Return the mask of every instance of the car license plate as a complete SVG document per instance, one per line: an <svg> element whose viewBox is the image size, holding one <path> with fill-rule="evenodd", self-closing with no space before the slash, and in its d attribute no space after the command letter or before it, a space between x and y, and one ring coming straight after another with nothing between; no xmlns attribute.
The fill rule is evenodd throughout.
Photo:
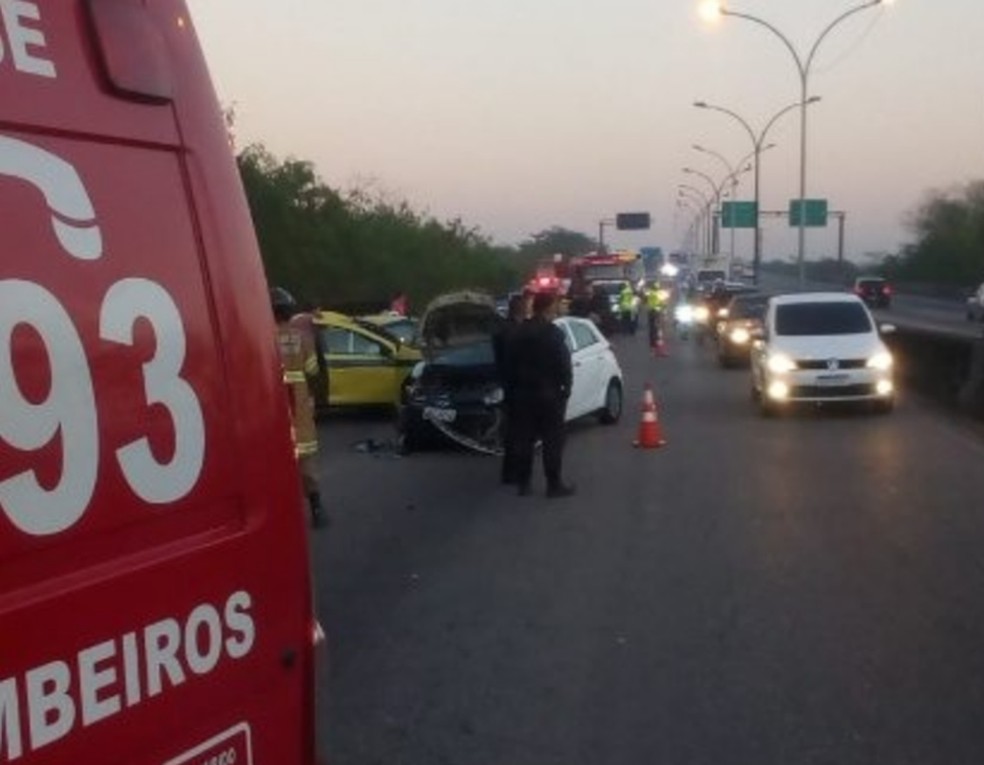
<svg viewBox="0 0 984 765"><path fill-rule="evenodd" d="M816 385L821 386L837 386L846 384L849 379L849 375L845 374L838 374L834 375L824 375L816 377Z"/></svg>
<svg viewBox="0 0 984 765"><path fill-rule="evenodd" d="M423 418L430 421L448 424L454 422L456 418L456 411L452 409L445 409L437 407L425 407L423 411Z"/></svg>

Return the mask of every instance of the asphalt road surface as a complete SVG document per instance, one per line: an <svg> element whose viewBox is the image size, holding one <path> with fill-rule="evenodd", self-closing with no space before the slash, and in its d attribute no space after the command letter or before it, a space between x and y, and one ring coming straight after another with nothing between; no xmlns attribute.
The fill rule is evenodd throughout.
<svg viewBox="0 0 984 765"><path fill-rule="evenodd" d="M766 421L749 404L747 371L721 371L709 350L674 342L670 359L649 359L641 335L616 342L629 389L626 416L614 428L587 422L572 427L566 470L580 491L572 500L545 500L540 475L535 497L520 498L498 484L496 460L448 450L402 458L352 448L360 439L392 437L385 418L334 418L323 425L324 490L336 521L312 542L318 609L330 639L320 678L319 736L331 765L494 765L883 764L984 762L984 471L984 445L965 425L908 396L891 416L815 409ZM649 379L656 385L668 446L658 451L633 450L642 386Z"/></svg>

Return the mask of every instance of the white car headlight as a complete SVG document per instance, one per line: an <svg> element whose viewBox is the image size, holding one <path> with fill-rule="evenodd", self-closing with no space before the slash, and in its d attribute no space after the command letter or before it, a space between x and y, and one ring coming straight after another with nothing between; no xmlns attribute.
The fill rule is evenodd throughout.
<svg viewBox="0 0 984 765"><path fill-rule="evenodd" d="M887 371L892 368L894 362L891 354L886 351L882 351L871 357L867 362L866 366L869 368L881 371Z"/></svg>
<svg viewBox="0 0 984 765"><path fill-rule="evenodd" d="M769 356L767 363L768 370L776 374L782 374L794 371L797 367L796 363L789 357L780 353L776 353Z"/></svg>
<svg viewBox="0 0 984 765"><path fill-rule="evenodd" d="M750 339L750 332L745 327L736 327L730 334L730 340L737 345L747 344Z"/></svg>
<svg viewBox="0 0 984 765"><path fill-rule="evenodd" d="M710 317L710 310L705 306L697 306L693 312L693 317L697 322L706 323Z"/></svg>
<svg viewBox="0 0 984 765"><path fill-rule="evenodd" d="M483 403L488 406L493 406L501 404L504 400L504 392L501 387L497 387L486 393L483 399Z"/></svg>

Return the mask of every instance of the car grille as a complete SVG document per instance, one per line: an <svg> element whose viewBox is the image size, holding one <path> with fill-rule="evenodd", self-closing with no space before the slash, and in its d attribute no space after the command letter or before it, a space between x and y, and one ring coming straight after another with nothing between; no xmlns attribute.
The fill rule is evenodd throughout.
<svg viewBox="0 0 984 765"><path fill-rule="evenodd" d="M830 370L828 358L821 360L796 360L797 369L806 370ZM867 361L864 359L838 359L836 369L841 370L848 370L865 368Z"/></svg>
<svg viewBox="0 0 984 765"><path fill-rule="evenodd" d="M855 384L840 386L812 386L808 385L798 386L793 386L790 391L790 398L841 398L875 396L876 392L875 386L871 384Z"/></svg>

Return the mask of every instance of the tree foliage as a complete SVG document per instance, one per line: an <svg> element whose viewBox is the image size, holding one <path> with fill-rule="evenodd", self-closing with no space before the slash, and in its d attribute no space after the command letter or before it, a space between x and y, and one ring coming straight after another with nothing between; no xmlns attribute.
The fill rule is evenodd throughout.
<svg viewBox="0 0 984 765"><path fill-rule="evenodd" d="M561 253L567 256L579 256L598 249L597 241L581 233L558 226L555 226L530 235L520 246L520 254L538 259L548 258L557 253Z"/></svg>
<svg viewBox="0 0 984 765"><path fill-rule="evenodd" d="M518 284L524 276L523 264L513 249L494 246L488 238L459 220L441 221L412 208L407 202L387 199L385 195L362 189L343 194L330 188L319 179L311 163L296 159L278 160L263 147L257 144L242 151L237 158L269 282L285 287L302 300L325 306L375 302L384 303L398 292L406 293L412 305L421 306L436 294L454 289L478 287L501 293Z"/></svg>
<svg viewBox="0 0 984 765"><path fill-rule="evenodd" d="M955 285L978 283L984 276L984 181L978 181L946 192L931 192L911 217L909 226L916 240L906 247L899 256L886 259L882 270L897 280Z"/></svg>

